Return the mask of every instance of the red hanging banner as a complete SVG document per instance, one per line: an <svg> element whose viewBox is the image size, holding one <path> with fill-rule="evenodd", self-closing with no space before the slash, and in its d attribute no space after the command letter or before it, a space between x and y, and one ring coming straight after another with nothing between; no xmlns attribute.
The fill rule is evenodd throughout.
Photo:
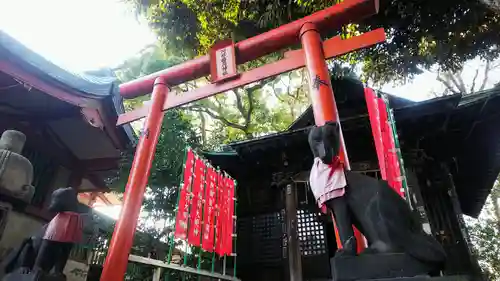
<svg viewBox="0 0 500 281"><path fill-rule="evenodd" d="M233 241L232 236L234 229L234 202L235 184L234 180L230 178L227 178L226 181L227 192L226 203L227 208L226 225L225 239L222 240L225 241L225 249L224 253L228 255L232 254Z"/></svg>
<svg viewBox="0 0 500 281"><path fill-rule="evenodd" d="M195 161L194 173L194 177L192 189L192 195L193 197L191 206L190 219L190 224L188 238L188 243L195 246L199 246L201 238L202 211L203 196L205 177L205 169L206 167L204 161L200 158L197 157Z"/></svg>
<svg viewBox="0 0 500 281"><path fill-rule="evenodd" d="M181 184L181 188L179 198L178 209L176 217L175 232L175 237L182 239L186 239L187 236L188 218L190 202L190 192L193 174L194 160L194 154L191 149L188 149L186 157L186 162L184 166L184 174L183 181Z"/></svg>
<svg viewBox="0 0 500 281"><path fill-rule="evenodd" d="M206 175L205 200L204 210L203 229L202 247L205 251L213 252L214 248L214 224L216 201L216 185L218 173L212 167L208 167Z"/></svg>
<svg viewBox="0 0 500 281"><path fill-rule="evenodd" d="M223 257L224 253L224 246L226 218L226 212L227 214L226 205L226 198L225 200L226 194L225 190L226 185L225 178L221 173L218 174L217 193L217 206L216 229L216 242L215 249L216 253Z"/></svg>
<svg viewBox="0 0 500 281"><path fill-rule="evenodd" d="M387 180L389 184L400 196L404 197L404 194L402 190L402 180L401 182L399 163L397 154L392 130L391 126L388 121L388 116L386 102L381 98L377 98L381 126L385 160L386 165L387 169Z"/></svg>
<svg viewBox="0 0 500 281"><path fill-rule="evenodd" d="M385 161L383 139L382 141L381 125L379 109L377 98L375 92L370 88L364 88L365 98L367 105L370 123L371 125L373 138L377 154L381 176L383 180L387 180L386 164Z"/></svg>

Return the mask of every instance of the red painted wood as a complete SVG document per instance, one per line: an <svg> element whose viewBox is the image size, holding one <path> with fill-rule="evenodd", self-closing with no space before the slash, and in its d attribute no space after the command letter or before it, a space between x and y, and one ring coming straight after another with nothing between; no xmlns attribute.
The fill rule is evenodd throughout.
<svg viewBox="0 0 500 281"><path fill-rule="evenodd" d="M213 45L209 53L210 61L210 67L211 83L219 83L229 79L235 78L238 74L236 62L236 54L235 45L232 40L231 39L220 41ZM217 50L231 46L232 51L231 56L232 62L230 66L233 72L223 77L218 77L217 70L217 63L216 58Z"/></svg>
<svg viewBox="0 0 500 281"><path fill-rule="evenodd" d="M376 95L374 91L368 87L364 89L365 94L365 98L371 126L372 132L373 137L380 169L381 177L383 180L387 180L387 175L384 154L383 138L382 137L381 121L379 112L379 108Z"/></svg>
<svg viewBox="0 0 500 281"><path fill-rule="evenodd" d="M285 53L285 58L279 61L262 66L240 74L239 77L224 83L211 84L186 93L176 94L171 94L164 106L162 110L166 110L180 106L205 98L264 79L278 75L282 73L294 70L305 66L304 54L303 50L296 50ZM335 37L324 42L323 47L326 59L328 59L377 44L385 41L385 33L383 27L346 40L341 40L340 37ZM120 115L117 121L118 126L144 118L148 111L148 106L144 106L140 108Z"/></svg>
<svg viewBox="0 0 500 281"><path fill-rule="evenodd" d="M320 32L333 29L338 28L345 24L365 18L378 12L378 0L346 0L338 4L298 20L251 38L247 39L236 44L237 56L237 63L241 64L280 50L291 45L296 44L300 42L299 33L302 26L306 23L314 23ZM184 82L206 76L210 73L210 60L208 55L205 55L176 66L146 76L120 85L120 92L123 97L128 98L132 98L150 93L155 79L162 76L170 86L178 85Z"/></svg>
<svg viewBox="0 0 500 281"><path fill-rule="evenodd" d="M147 184L164 115L162 111L162 106L167 98L168 88L163 78L157 78L152 97L152 105L144 126L142 134L139 140L127 185L125 189L123 207L112 237L108 253L100 280L105 281L123 281L125 274L136 228Z"/></svg>
<svg viewBox="0 0 500 281"><path fill-rule="evenodd" d="M339 122L340 125L338 112L331 83L328 69L326 63L322 44L320 34L315 25L308 23L301 28L301 40L305 57L306 67L309 74L309 91L311 98L313 111L316 125L321 126L330 121ZM346 169L350 169L348 157L344 140L341 128L340 131L340 137L341 145L340 158ZM365 240L363 236L358 230L354 228L354 233L358 243L358 253L366 248ZM337 248L341 250L342 246L337 240ZM335 227L336 237L339 237L337 228ZM333 42L340 42L340 40L335 38Z"/></svg>

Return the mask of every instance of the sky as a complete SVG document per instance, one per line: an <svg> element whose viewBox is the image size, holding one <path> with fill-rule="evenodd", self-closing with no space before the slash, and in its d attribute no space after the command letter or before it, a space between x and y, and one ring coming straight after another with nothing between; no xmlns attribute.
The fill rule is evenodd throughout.
<svg viewBox="0 0 500 281"><path fill-rule="evenodd" d="M20 1L0 0L0 29L12 36L31 49L56 64L70 71L79 72L106 67L114 67L136 54L146 46L155 42L156 38L143 19L137 19L124 2L116 0L28 0ZM434 93L443 93L444 87L435 79L436 73L426 72L403 85L387 84L380 88L385 92L418 101L428 99ZM480 66L479 60L473 60L466 65L463 75L465 82L470 85L475 73L475 69ZM108 215L116 218L119 213L119 207L109 210ZM491 77L500 77L500 69L492 72ZM483 75L481 72L477 79L482 80ZM488 86L492 86L496 81L490 81Z"/></svg>
<svg viewBox="0 0 500 281"><path fill-rule="evenodd" d="M77 72L96 69L107 66L116 66L125 59L134 55L147 45L155 42L155 37L145 22L138 22L127 5L117 0L26 0L20 1L0 0L0 29L12 36L31 49L58 65L71 71Z"/></svg>
<svg viewBox="0 0 500 281"><path fill-rule="evenodd" d="M145 19L137 19L131 11L130 7L121 0L28 0L21 1L0 0L0 29L6 32L28 47L54 63L70 71L79 72L101 68L117 66L126 59L132 57L146 46L155 42L156 38L147 25ZM442 92L445 88L435 80L435 74L427 72L404 85L387 84L382 87L383 91L417 101L429 98L431 92ZM467 73L466 77L473 77L477 64L473 62L470 66L466 68Z"/></svg>

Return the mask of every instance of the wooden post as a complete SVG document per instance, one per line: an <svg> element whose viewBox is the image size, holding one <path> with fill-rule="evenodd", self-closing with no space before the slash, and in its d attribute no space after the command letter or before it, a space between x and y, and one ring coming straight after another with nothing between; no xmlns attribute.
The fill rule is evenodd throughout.
<svg viewBox="0 0 500 281"><path fill-rule="evenodd" d="M338 122L339 126L341 125L335 100L333 90L331 85L329 73L325 59L320 33L314 24L310 23L306 23L301 27L300 36L304 52L306 67L309 74L309 88L315 122L317 126L321 126L330 121ZM340 128L340 153L339 151L340 160L343 164L346 170L350 170L350 166L342 132ZM356 229L354 229L354 234L357 240L358 253L366 248L365 237ZM342 245L338 243L337 248L341 249ZM336 235L338 235L338 230L335 228Z"/></svg>
<svg viewBox="0 0 500 281"><path fill-rule="evenodd" d="M141 134L132 165L128 181L124 195L123 206L112 237L100 281L124 281L125 273L127 269L128 260L134 237L141 208L156 147L160 133L164 114L162 110L163 105L167 97L168 88L164 80L160 78L156 80L152 96L152 102L149 113L145 120L145 125Z"/></svg>
<svg viewBox="0 0 500 281"><path fill-rule="evenodd" d="M288 243L288 253L289 269L290 281L302 281L302 274L301 255L299 242L297 228L298 221L297 218L297 210L296 189L293 184L288 184L286 187L285 197L286 199L286 219Z"/></svg>

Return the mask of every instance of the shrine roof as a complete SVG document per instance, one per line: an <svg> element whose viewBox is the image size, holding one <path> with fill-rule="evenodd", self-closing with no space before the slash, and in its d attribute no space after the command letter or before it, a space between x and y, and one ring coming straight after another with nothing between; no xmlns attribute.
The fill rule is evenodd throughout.
<svg viewBox="0 0 500 281"><path fill-rule="evenodd" d="M473 216L478 215L500 171L500 133L498 126L500 119L498 112L500 105L500 87L467 96L451 95L420 102L414 102L390 98L396 121L399 136L403 152L423 151L427 156L447 162L452 161L453 175L462 210L465 214ZM308 169L312 160L307 142L307 130L314 122L312 112L310 108L291 125L288 131L230 144L225 147L225 154L207 153L206 157L216 165L227 171L234 177L253 178L257 175L267 176L271 173L286 170L283 166L284 160L298 164L293 168L299 171ZM376 158L364 99L356 108L346 108L339 105L341 121L348 152L351 162L363 161Z"/></svg>
<svg viewBox="0 0 500 281"><path fill-rule="evenodd" d="M106 177L105 172L117 168L121 152L137 139L130 125L116 127L117 116L124 112L122 99L118 92L118 81L111 70L104 69L82 73L75 73L61 68L25 46L4 32L0 31L0 132L7 129L18 129L27 135L27 146L35 145L34 150L43 151L50 158L57 159L64 167L89 172L88 182L89 192L94 188L104 190L108 189L100 178Z"/></svg>
<svg viewBox="0 0 500 281"><path fill-rule="evenodd" d="M40 55L27 48L15 39L4 32L0 31L0 51L2 59L6 58L14 62L18 65L33 72L39 76L45 79L49 82L56 82L62 85L67 86L76 90L73 94L103 97L108 96L113 94L113 90L116 79L111 71L106 69L81 73L72 72L62 68L54 64Z"/></svg>

